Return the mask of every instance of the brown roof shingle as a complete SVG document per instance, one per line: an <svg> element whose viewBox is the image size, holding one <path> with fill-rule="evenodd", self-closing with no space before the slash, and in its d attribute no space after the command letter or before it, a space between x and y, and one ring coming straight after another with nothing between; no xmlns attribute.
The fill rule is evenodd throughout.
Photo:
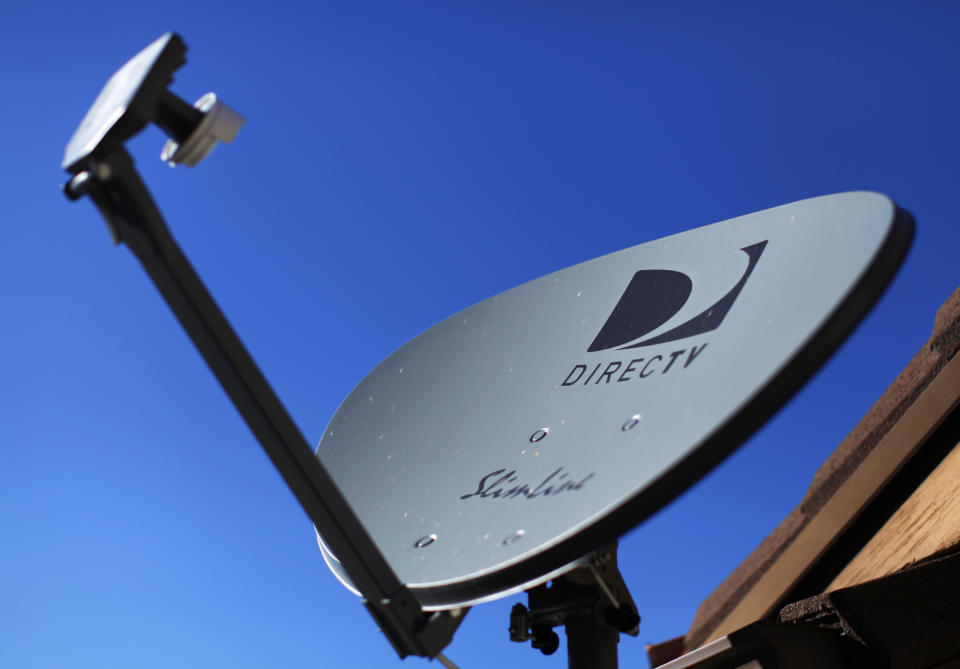
<svg viewBox="0 0 960 669"><path fill-rule="evenodd" d="M903 370L869 411L819 469L802 501L760 545L701 604L686 637L686 648L693 649L707 641L712 632L785 550L810 521L897 422L960 348L960 288L938 310L930 339Z"/></svg>

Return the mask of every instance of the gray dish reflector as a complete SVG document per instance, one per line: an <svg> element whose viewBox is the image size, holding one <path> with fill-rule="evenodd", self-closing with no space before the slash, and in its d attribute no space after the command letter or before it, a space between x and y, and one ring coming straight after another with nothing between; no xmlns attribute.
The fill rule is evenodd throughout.
<svg viewBox="0 0 960 669"><path fill-rule="evenodd" d="M389 356L350 393L327 427L316 452L391 565L427 609L448 608L499 597L553 577L641 522L699 479L765 421L814 373L876 301L906 254L913 232L912 219L883 194L856 192L814 198L725 221L636 246L547 275L476 304L422 333ZM349 586L336 558L323 550L331 569Z"/></svg>

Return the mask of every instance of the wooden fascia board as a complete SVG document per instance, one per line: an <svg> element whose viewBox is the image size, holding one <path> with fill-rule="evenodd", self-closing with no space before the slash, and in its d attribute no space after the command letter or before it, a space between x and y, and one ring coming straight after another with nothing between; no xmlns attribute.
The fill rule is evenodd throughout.
<svg viewBox="0 0 960 669"><path fill-rule="evenodd" d="M785 603L783 599L863 511L953 410L960 404L960 356L955 356L940 372L835 493L798 533L791 543L707 636L708 642L768 616Z"/></svg>

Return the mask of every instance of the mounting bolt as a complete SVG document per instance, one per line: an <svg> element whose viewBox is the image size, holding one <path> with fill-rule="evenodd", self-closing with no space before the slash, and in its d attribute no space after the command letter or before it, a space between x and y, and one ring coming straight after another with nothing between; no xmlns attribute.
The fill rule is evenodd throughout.
<svg viewBox="0 0 960 669"><path fill-rule="evenodd" d="M415 548L423 548L432 544L438 539L437 535L432 533L417 540L414 545Z"/></svg>
<svg viewBox="0 0 960 669"><path fill-rule="evenodd" d="M525 535L525 531L523 529L519 529L514 533L507 537L502 541L502 545L507 546L515 542L521 538Z"/></svg>
<svg viewBox="0 0 960 669"><path fill-rule="evenodd" d="M545 655L552 655L559 648L559 637L550 626L534 626L531 630L531 645Z"/></svg>
<svg viewBox="0 0 960 669"><path fill-rule="evenodd" d="M516 642L524 642L529 640L527 610L523 604L518 603L513 606L510 615L510 624L509 628L510 640Z"/></svg>
<svg viewBox="0 0 960 669"><path fill-rule="evenodd" d="M635 610L627 603L621 603L620 608L609 608L604 611L604 620L606 624L623 633L629 633L637 628L641 622L641 618Z"/></svg>

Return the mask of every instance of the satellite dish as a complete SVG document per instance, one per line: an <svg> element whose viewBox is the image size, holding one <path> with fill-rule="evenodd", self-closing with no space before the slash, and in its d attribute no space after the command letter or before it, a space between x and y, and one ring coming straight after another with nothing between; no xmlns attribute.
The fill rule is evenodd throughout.
<svg viewBox="0 0 960 669"><path fill-rule="evenodd" d="M510 612L510 637L550 655L560 644L553 627L566 626L569 667L616 667L618 634L636 634L640 618L616 566L615 539L683 491L729 453L778 408L834 350L879 296L907 252L913 229L912 219L881 194L849 193L807 200L665 238L556 272L475 305L430 329L391 355L354 389L331 420L315 456L173 238L123 144L152 121L170 136L161 157L172 164L196 165L219 141L231 141L244 119L209 94L191 107L168 89L187 47L170 32L139 53L111 77L67 145L62 165L73 176L63 189L70 200L90 196L115 237L136 255L318 531L327 562L345 584L362 594L368 610L401 658L411 654L440 659L471 604L528 589L529 608L517 603ZM536 586L561 575L549 588Z"/></svg>
<svg viewBox="0 0 960 669"><path fill-rule="evenodd" d="M316 453L396 574L428 611L478 603L529 588L577 567L587 555L617 538L669 502L715 466L776 411L832 353L880 295L904 257L913 234L913 220L884 195L854 191L810 199L725 221L640 245L550 274L485 300L445 320L408 342L376 367L345 399L325 431ZM319 539L330 569L353 590L343 567Z"/></svg>

